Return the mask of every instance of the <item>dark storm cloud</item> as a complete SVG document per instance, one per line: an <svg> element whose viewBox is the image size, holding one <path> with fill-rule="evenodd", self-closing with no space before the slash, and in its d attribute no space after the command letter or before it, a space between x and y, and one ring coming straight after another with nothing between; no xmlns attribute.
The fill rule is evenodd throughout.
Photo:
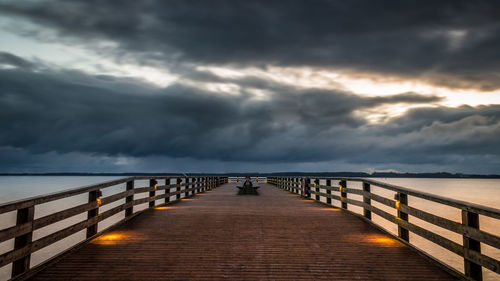
<svg viewBox="0 0 500 281"><path fill-rule="evenodd" d="M381 1L364 0L348 1L276 1L270 0L254 1L123 1L118 4L114 1L52 1L35 2L6 1L0 4L0 12L6 15L26 17L36 23L54 28L60 32L60 40L80 40L86 42L109 40L119 45L113 54L122 59L136 59L145 63L164 63L170 66L181 63L252 66L276 65L287 66L315 66L416 78L451 87L491 90L500 88L500 60L496 59L500 48L500 1L445 0Z"/></svg>
<svg viewBox="0 0 500 281"><path fill-rule="evenodd" d="M18 67L0 70L0 147L15 159L19 153L29 155L59 155L82 155L140 157L186 157L192 159L207 159L215 161L235 161L269 163L330 161L336 159L356 163L448 164L484 156L498 162L500 150L497 139L500 134L500 106L492 106L449 108L442 107L413 109L403 116L378 125L370 124L359 114L365 110L398 103L415 104L438 102L440 98L409 93L380 97L362 97L350 92L315 89L298 89L266 81L272 90L266 100L255 99L243 91L243 95L219 94L177 84L161 89L151 87L139 81L108 76L92 76L76 71L46 68L43 72L39 71L43 66L9 55L2 55L0 65L19 61ZM245 85L260 85L240 79L228 82ZM9 166L8 157L2 159L2 166Z"/></svg>

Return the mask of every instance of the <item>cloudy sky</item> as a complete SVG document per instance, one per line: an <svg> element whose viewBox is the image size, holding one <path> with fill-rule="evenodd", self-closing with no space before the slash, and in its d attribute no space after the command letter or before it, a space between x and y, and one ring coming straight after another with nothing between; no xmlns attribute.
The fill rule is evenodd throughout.
<svg viewBox="0 0 500 281"><path fill-rule="evenodd" d="M290 1L259 0L245 1L168 1L0 0L0 172L173 172L378 171L500 173L500 1L440 1L374 1L370 0Z"/></svg>

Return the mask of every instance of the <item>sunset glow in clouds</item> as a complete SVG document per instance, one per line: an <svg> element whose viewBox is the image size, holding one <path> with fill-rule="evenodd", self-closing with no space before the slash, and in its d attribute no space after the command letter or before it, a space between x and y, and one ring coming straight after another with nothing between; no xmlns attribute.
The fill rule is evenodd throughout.
<svg viewBox="0 0 500 281"><path fill-rule="evenodd" d="M498 173L500 166L500 61L497 56L500 45L500 5L495 1L229 1L138 1L118 3L111 1L0 1L0 155L0 172L115 172L138 171L148 172L315 171L363 171L384 170L481 173Z"/></svg>

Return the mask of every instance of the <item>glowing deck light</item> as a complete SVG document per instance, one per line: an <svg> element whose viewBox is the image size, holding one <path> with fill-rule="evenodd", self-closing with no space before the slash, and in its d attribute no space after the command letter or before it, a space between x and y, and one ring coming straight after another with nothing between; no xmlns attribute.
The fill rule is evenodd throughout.
<svg viewBox="0 0 500 281"><path fill-rule="evenodd" d="M91 243L95 244L104 245L113 245L118 244L125 243L124 238L128 237L127 236L123 234L115 233L111 233L109 234L105 234L98 237L91 242Z"/></svg>
<svg viewBox="0 0 500 281"><path fill-rule="evenodd" d="M382 234L370 233L368 234L350 234L345 236L347 241L358 243L360 242L369 244L373 246L384 247L404 247L404 245L403 244L398 242L397 240Z"/></svg>
<svg viewBox="0 0 500 281"><path fill-rule="evenodd" d="M167 206L158 206L160 207L156 207L153 209L160 210L174 209L177 207Z"/></svg>
<svg viewBox="0 0 500 281"><path fill-rule="evenodd" d="M400 202L398 199L395 203L396 210L397 208L399 211L400 206Z"/></svg>
<svg viewBox="0 0 500 281"><path fill-rule="evenodd" d="M98 208L99 207L99 205L100 207L102 202L100 197L99 196L96 200Z"/></svg>
<svg viewBox="0 0 500 281"><path fill-rule="evenodd" d="M156 192L157 188L157 184L154 185L154 189Z"/></svg>
<svg viewBox="0 0 500 281"><path fill-rule="evenodd" d="M321 208L318 210L329 211L340 211L340 209L338 208Z"/></svg>

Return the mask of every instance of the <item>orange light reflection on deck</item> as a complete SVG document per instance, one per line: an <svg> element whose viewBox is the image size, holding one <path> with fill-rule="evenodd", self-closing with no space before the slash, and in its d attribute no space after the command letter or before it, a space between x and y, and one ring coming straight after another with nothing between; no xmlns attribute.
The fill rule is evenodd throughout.
<svg viewBox="0 0 500 281"><path fill-rule="evenodd" d="M367 235L364 240L368 242L377 244L383 246L390 246L394 247L401 246L395 239L382 235L370 234L372 235Z"/></svg>
<svg viewBox="0 0 500 281"><path fill-rule="evenodd" d="M311 200L305 199L300 201L307 202L314 202L314 200Z"/></svg>
<svg viewBox="0 0 500 281"><path fill-rule="evenodd" d="M90 243L92 243L102 245L111 245L127 243L124 239L129 237L129 235L122 234L116 233L112 233L108 234L102 235L97 238Z"/></svg>
<svg viewBox="0 0 500 281"><path fill-rule="evenodd" d="M196 199L192 199L184 198L180 200L183 201L191 201Z"/></svg>
<svg viewBox="0 0 500 281"><path fill-rule="evenodd" d="M318 210L329 211L340 211L340 209L338 208L321 208Z"/></svg>
<svg viewBox="0 0 500 281"><path fill-rule="evenodd" d="M167 206L159 206L161 207L156 207L153 209L159 210L174 209L177 207Z"/></svg>

